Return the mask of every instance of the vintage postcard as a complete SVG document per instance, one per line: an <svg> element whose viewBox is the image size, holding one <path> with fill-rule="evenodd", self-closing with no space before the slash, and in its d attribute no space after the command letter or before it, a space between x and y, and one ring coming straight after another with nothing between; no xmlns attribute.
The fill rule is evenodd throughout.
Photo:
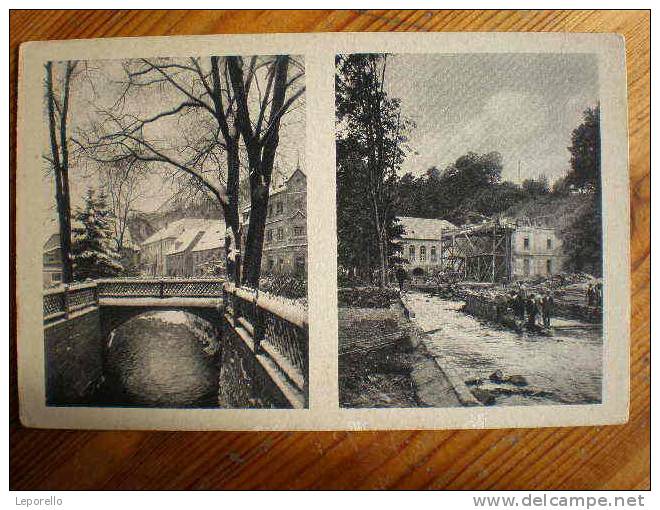
<svg viewBox="0 0 660 510"><path fill-rule="evenodd" d="M357 34L349 33L109 39L27 43L21 47L19 78L17 200L18 373L21 420L26 425L45 428L287 430L494 428L620 423L627 420L629 393L629 226L626 83L623 39L613 34Z"/></svg>

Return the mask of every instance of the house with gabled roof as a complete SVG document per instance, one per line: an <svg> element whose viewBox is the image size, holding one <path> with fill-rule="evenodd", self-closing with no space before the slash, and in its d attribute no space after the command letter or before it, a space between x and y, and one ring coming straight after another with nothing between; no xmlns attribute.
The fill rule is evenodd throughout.
<svg viewBox="0 0 660 510"><path fill-rule="evenodd" d="M441 219L434 219L401 216L397 218L404 231L398 241L401 248L400 256L404 261L404 267L409 273L420 276L439 269L441 265L441 245L443 232L454 229L454 225L448 221Z"/></svg>
<svg viewBox="0 0 660 510"><path fill-rule="evenodd" d="M49 233L43 245L43 271L43 286L46 287L56 286L62 283L62 277L63 267L61 254L60 237L59 233Z"/></svg>

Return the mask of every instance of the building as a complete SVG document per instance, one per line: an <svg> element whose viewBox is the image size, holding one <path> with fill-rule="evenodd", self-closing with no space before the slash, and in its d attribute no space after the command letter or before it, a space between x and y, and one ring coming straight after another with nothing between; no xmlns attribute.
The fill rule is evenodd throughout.
<svg viewBox="0 0 660 510"><path fill-rule="evenodd" d="M399 241L401 248L400 256L404 259L404 268L413 275L419 276L437 271L441 266L442 233L455 228L453 224L445 220L409 217L397 217L404 230Z"/></svg>
<svg viewBox="0 0 660 510"><path fill-rule="evenodd" d="M191 252L192 258L192 276L198 276L221 275L226 273L225 240L225 230L220 221L214 220L213 226L204 231L201 237L193 247Z"/></svg>
<svg viewBox="0 0 660 510"><path fill-rule="evenodd" d="M49 287L59 285L62 281L62 273L63 269L59 233L54 233L49 235L43 246L43 287Z"/></svg>
<svg viewBox="0 0 660 510"><path fill-rule="evenodd" d="M189 277L193 275L193 260L192 250L202 236L204 235L205 231L198 227L185 229L175 241L173 246L170 251L166 254L166 261L165 272L167 276L182 277Z"/></svg>
<svg viewBox="0 0 660 510"><path fill-rule="evenodd" d="M144 271L147 275L158 276L170 276L189 277L200 273L196 268L200 255L200 251L195 251L202 239L207 239L202 246L209 246L201 251L206 257L212 252L216 258L224 258L224 230L221 219L196 219L186 218L177 220L169 224L146 239L141 246L141 264Z"/></svg>
<svg viewBox="0 0 660 510"><path fill-rule="evenodd" d="M454 273L459 278L471 281L492 282L531 277L548 276L562 271L566 259L557 228L522 218L516 219L497 218L466 225L444 232L442 242L442 271Z"/></svg>
<svg viewBox="0 0 660 510"><path fill-rule="evenodd" d="M262 260L262 272L286 273L304 275L307 271L307 236L306 191L306 176L299 167L279 186L270 190L264 237ZM243 210L243 220L245 225L249 223L250 207ZM247 226L244 230L244 237L247 233Z"/></svg>
<svg viewBox="0 0 660 510"><path fill-rule="evenodd" d="M511 235L511 278L521 278L539 276L546 276L558 273L562 271L567 258L562 249L562 241L555 228L526 225L518 225Z"/></svg>

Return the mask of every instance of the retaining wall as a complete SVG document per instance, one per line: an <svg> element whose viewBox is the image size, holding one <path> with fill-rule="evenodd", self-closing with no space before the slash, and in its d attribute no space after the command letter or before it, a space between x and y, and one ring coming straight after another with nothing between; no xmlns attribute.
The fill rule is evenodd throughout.
<svg viewBox="0 0 660 510"><path fill-rule="evenodd" d="M99 307L92 307L71 315L66 320L62 319L44 327L45 354L46 398L47 405L82 405L90 403L103 379L103 354L104 350Z"/></svg>

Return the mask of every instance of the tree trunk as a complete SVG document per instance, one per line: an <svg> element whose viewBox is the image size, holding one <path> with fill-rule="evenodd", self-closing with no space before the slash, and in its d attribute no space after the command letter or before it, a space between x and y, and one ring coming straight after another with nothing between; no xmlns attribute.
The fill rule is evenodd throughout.
<svg viewBox="0 0 660 510"><path fill-rule="evenodd" d="M244 264L245 280L248 286L257 289L259 285L260 278L264 235L268 202L268 186L263 185L252 186L251 199L251 207L250 220L245 249L245 260Z"/></svg>
<svg viewBox="0 0 660 510"><path fill-rule="evenodd" d="M66 133L66 118L68 110L68 89L70 77L69 64L67 64L67 73L65 86L64 103L61 107L60 118L60 138L58 147L57 125L55 117L56 113L55 98L53 86L53 77L52 62L47 62L46 67L46 89L52 164L55 177L56 193L62 266L62 283L70 283L73 279L73 271L71 253L71 229L68 175L68 155Z"/></svg>
<svg viewBox="0 0 660 510"><path fill-rule="evenodd" d="M249 159L251 211L245 246L243 269L245 281L250 287L257 289L259 285L265 225L273 164L279 141L280 120L283 110L287 86L288 56L277 56L275 62L275 74L272 99L269 115L268 130L264 137L252 131L243 84L242 70L236 59L229 57L230 76L237 99L237 124L242 133Z"/></svg>
<svg viewBox="0 0 660 510"><path fill-rule="evenodd" d="M240 174L240 165L239 154L238 135L229 138L227 145L227 154L228 176L227 181L228 205L224 211L226 230L227 228L226 243L226 260L227 274L233 281L236 286L240 286L242 282L242 272L241 270L243 262L242 251L242 233L240 221L239 202Z"/></svg>

